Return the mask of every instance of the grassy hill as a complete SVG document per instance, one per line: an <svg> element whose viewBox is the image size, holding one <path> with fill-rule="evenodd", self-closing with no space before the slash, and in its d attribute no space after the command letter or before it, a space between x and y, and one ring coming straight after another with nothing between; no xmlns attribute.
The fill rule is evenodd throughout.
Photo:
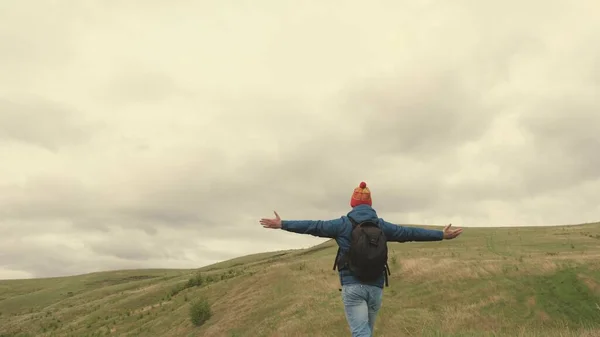
<svg viewBox="0 0 600 337"><path fill-rule="evenodd" d="M338 276L331 268L337 246L331 241L310 249L260 254L231 260L196 270L143 270L103 272L63 278L0 281L0 336L230 336L349 336L340 297ZM391 244L390 287L385 289L383 304L376 326L376 336L600 336L600 223L562 227L468 228L458 240L444 242ZM201 326L195 326L190 319L190 306L205 298L213 315Z"/></svg>

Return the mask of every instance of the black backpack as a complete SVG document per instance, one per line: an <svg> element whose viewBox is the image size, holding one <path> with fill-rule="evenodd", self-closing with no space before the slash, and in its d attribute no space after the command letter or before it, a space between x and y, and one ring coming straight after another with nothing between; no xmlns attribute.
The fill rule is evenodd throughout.
<svg viewBox="0 0 600 337"><path fill-rule="evenodd" d="M388 255L387 238L379 226L377 221L368 220L358 224L354 219L348 217L353 224L351 238L351 243L349 251L344 255L340 257L339 263L338 258L340 251L339 247L334 263L333 270L340 267L348 267L359 281L366 283L373 282L377 280L384 273L386 286L389 286L388 280L389 268L387 261Z"/></svg>

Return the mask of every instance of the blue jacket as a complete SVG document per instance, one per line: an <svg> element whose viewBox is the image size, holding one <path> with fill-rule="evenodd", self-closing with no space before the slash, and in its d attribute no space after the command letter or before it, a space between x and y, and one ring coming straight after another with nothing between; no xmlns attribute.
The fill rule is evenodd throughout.
<svg viewBox="0 0 600 337"><path fill-rule="evenodd" d="M388 222L378 217L376 212L370 205L358 205L351 210L347 215L337 219L327 221L315 220L282 220L282 229L291 232L335 239L340 249L340 254L344 254L350 247L352 227L352 222L348 219L348 215L358 223L370 219L377 219L388 241L393 242L424 241L439 241L443 240L443 231L439 230L430 230L421 228L400 226ZM339 270L340 282L342 285L362 283L354 277L349 269L343 268ZM382 276L376 281L370 284L383 288L384 282L384 276L382 272Z"/></svg>

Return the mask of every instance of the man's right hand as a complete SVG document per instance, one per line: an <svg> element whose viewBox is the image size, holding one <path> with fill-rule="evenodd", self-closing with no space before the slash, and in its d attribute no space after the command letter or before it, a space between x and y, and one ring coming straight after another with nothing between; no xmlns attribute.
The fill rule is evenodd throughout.
<svg viewBox="0 0 600 337"><path fill-rule="evenodd" d="M450 224L446 226L443 231L443 238L444 240L448 240L453 239L459 236L462 232L463 231L462 228L455 229L451 229L452 224Z"/></svg>

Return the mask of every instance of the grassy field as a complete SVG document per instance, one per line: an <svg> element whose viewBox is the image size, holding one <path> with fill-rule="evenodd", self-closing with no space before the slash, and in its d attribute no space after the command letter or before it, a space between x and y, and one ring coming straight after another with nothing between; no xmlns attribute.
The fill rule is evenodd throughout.
<svg viewBox="0 0 600 337"><path fill-rule="evenodd" d="M0 336L221 336L230 337L253 336L350 336L340 298L338 275L330 268L337 247L333 241L309 249L253 255L194 270L151 270L115 271L60 278L0 281ZM468 228L458 240L443 242L390 244L390 287L385 289L383 304L376 326L375 336L511 336L574 336L600 336L600 223L562 227ZM195 326L190 319L190 306L200 299L207 299L213 315L201 326Z"/></svg>

